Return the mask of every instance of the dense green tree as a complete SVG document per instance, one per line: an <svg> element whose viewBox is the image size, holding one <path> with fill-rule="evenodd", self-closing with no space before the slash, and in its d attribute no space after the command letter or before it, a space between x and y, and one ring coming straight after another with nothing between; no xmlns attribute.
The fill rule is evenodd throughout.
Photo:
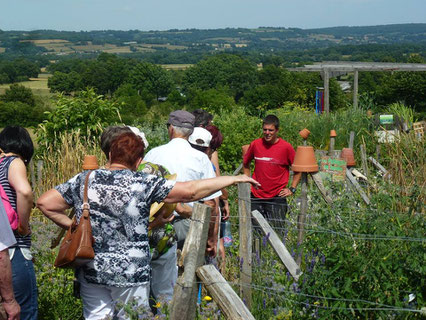
<svg viewBox="0 0 426 320"><path fill-rule="evenodd" d="M17 84L13 84L8 87L10 88L5 90L5 94L1 96L0 95L1 100L5 101L6 102L21 102L30 106L35 106L35 99L31 89L27 88L24 86Z"/></svg>
<svg viewBox="0 0 426 320"><path fill-rule="evenodd" d="M225 111L230 111L235 104L234 98L230 96L225 90L216 89L212 89L204 90L195 89L190 92L189 99L189 105L191 109L196 109L200 108L214 114L220 114Z"/></svg>
<svg viewBox="0 0 426 320"><path fill-rule="evenodd" d="M236 55L228 54L220 54L215 56L209 57L201 61L195 65L187 69L183 81L184 89L187 93L191 88L205 90L217 88L229 88L232 95L237 102L243 95L245 91L253 87L256 83L256 65L248 60Z"/></svg>
<svg viewBox="0 0 426 320"><path fill-rule="evenodd" d="M74 71L68 73L64 73L59 71L55 71L53 75L48 80L48 86L52 92L61 92L67 94L80 90L84 87L82 78L80 74Z"/></svg>
<svg viewBox="0 0 426 320"><path fill-rule="evenodd" d="M132 70L129 75L129 82L142 94L147 95L152 95L158 100L159 97L166 97L172 90L175 85L172 79L171 74L160 66L145 62L143 62L136 65Z"/></svg>
<svg viewBox="0 0 426 320"><path fill-rule="evenodd" d="M0 101L0 127L4 127L8 125L17 125L25 127L35 127L45 119L44 111L47 111L44 107L36 105L29 105L25 103L18 101L12 101L6 102Z"/></svg>
<svg viewBox="0 0 426 320"><path fill-rule="evenodd" d="M130 84L123 84L115 91L114 95L114 99L117 103L123 123L128 124L132 124L142 117L146 113L147 109L146 105L144 101L138 93L136 89Z"/></svg>

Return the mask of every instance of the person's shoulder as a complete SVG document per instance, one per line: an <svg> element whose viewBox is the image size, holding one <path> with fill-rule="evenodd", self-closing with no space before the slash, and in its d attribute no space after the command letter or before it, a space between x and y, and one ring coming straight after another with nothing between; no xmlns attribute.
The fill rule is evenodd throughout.
<svg viewBox="0 0 426 320"><path fill-rule="evenodd" d="M293 147L290 143L285 140L281 138L279 138L278 143L278 144L287 148L289 147L293 148Z"/></svg>

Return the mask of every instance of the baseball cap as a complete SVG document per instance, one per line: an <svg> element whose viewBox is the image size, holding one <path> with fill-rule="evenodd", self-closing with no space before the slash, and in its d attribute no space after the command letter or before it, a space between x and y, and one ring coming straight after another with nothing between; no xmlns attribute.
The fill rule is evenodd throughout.
<svg viewBox="0 0 426 320"><path fill-rule="evenodd" d="M144 147L145 149L148 148L149 144L145 136L145 134L136 127L130 126L127 127L133 132L133 133L141 138L144 144Z"/></svg>
<svg viewBox="0 0 426 320"><path fill-rule="evenodd" d="M172 112L171 112L169 116L168 123L175 126L180 127L191 129L195 128L194 127L195 116L191 114L191 113L184 110L177 110Z"/></svg>
<svg viewBox="0 0 426 320"><path fill-rule="evenodd" d="M212 137L211 133L207 130L203 128L199 127L195 127L193 132L189 137L188 139L189 143L202 147L209 147Z"/></svg>

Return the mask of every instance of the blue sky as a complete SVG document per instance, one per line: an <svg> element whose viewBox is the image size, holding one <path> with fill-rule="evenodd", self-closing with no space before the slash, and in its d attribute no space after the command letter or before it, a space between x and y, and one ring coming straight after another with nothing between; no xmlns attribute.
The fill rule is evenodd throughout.
<svg viewBox="0 0 426 320"><path fill-rule="evenodd" d="M77 31L82 30L103 30L107 29L122 30L136 29L143 30L162 30L196 28L201 29L235 27L255 28L261 26L315 28L334 26L358 26L403 23L426 23L426 0L154 0L17 0L0 0L0 30L25 30L48 29Z"/></svg>

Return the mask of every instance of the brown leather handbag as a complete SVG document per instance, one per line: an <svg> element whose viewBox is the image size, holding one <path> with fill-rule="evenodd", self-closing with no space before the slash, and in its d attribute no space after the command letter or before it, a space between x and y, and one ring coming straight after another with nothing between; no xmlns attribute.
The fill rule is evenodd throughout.
<svg viewBox="0 0 426 320"><path fill-rule="evenodd" d="M56 259L54 265L59 268L74 268L82 266L93 260L94 256L93 243L94 245L94 239L92 235L92 230L91 225L87 191L89 177L92 171L89 171L85 179L83 203L82 216L81 214L80 222L77 224L76 216L73 217L72 225L68 229L62 242Z"/></svg>

